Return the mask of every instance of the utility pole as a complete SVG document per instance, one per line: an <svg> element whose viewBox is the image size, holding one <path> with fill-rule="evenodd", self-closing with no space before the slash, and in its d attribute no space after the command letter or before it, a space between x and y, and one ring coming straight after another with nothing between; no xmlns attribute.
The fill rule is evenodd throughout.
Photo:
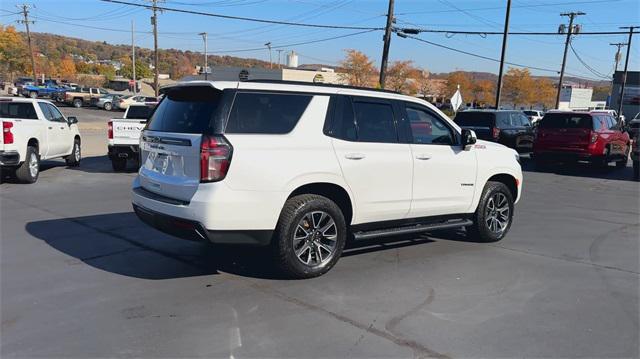
<svg viewBox="0 0 640 359"><path fill-rule="evenodd" d="M384 37L384 42L382 58L380 72L379 83L381 88L385 88L386 72L387 68L388 56L390 46L391 36L394 19L394 14L393 16L394 8L394 0L389 0L389 6L387 16L387 20Z"/></svg>
<svg viewBox="0 0 640 359"><path fill-rule="evenodd" d="M35 22L28 19L29 11L32 5L27 4L23 4L18 6L18 8L21 8L25 20L18 20L19 23L25 24L26 28L28 43L29 50L31 58L33 76L35 82L37 79L35 61L34 52L32 46L32 42L30 34L29 24Z"/></svg>
<svg viewBox="0 0 640 359"><path fill-rule="evenodd" d="M617 49L615 57L615 62L614 75L616 71L617 72L620 59L621 59L621 48L627 45L626 43L610 43L609 45L618 47L617 48Z"/></svg>
<svg viewBox="0 0 640 359"><path fill-rule="evenodd" d="M502 45L502 49L500 63L498 79L496 93L495 108L499 110L500 104L501 93L503 74L504 64L506 52L509 25L511 2L511 0L507 0L507 5L505 18L504 31Z"/></svg>
<svg viewBox="0 0 640 359"><path fill-rule="evenodd" d="M270 70L271 69L273 68L272 57L272 51L271 42L268 42L264 44L268 49L269 53Z"/></svg>
<svg viewBox="0 0 640 359"><path fill-rule="evenodd" d="M204 66L205 82L208 78L208 61L207 56L208 58L207 51L207 32L201 32L203 33L199 33L199 35L203 36L204 46Z"/></svg>
<svg viewBox="0 0 640 359"><path fill-rule="evenodd" d="M562 13L561 16L568 16L570 19L569 25L567 31L567 35L565 43L564 53L563 58L559 80L556 99L555 108L559 108L560 97L564 75L567 55L569 44L571 40L571 36L573 33L574 28L573 24L575 16L583 15L587 14L583 12L571 12L569 13Z"/></svg>
<svg viewBox="0 0 640 359"><path fill-rule="evenodd" d="M157 3L160 0L151 0L153 4L152 9L153 14L151 20L153 26L154 46L154 68L155 72L154 77L154 86L155 96L157 97L159 93L159 86L158 81L159 77L158 58L158 48L157 25L157 10L158 12Z"/></svg>
<svg viewBox="0 0 640 359"><path fill-rule="evenodd" d="M137 93L136 69L135 54L134 32L134 20L132 20L131 25L131 30L132 50L132 64L133 84L133 92L135 96Z"/></svg>
<svg viewBox="0 0 640 359"><path fill-rule="evenodd" d="M627 48L625 62L624 70L622 79L621 92L620 90L619 104L617 114L618 112L618 121L622 117L623 104L625 89L627 77L628 67L631 50L631 45L632 37L634 30L639 26L631 26L629 27L620 27L620 29L629 29L629 34L627 44Z"/></svg>
<svg viewBox="0 0 640 359"><path fill-rule="evenodd" d="M283 49L277 49L278 55L278 68L281 68L281 54L283 51Z"/></svg>

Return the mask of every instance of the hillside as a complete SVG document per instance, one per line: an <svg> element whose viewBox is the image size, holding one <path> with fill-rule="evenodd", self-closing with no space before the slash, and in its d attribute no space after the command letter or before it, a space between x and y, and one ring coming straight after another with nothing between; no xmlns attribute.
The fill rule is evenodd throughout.
<svg viewBox="0 0 640 359"><path fill-rule="evenodd" d="M612 81L600 80L596 81L583 79L571 76L564 76L564 82L574 83L581 86L590 87L595 87L610 86ZM476 81L483 80L489 80L496 83L498 78L497 74L486 72L460 71L469 75L472 79ZM435 79L446 79L449 73L432 73L431 77ZM546 78L551 79L555 84L559 80L559 76L531 76L534 78ZM505 71L510 67L507 65Z"/></svg>
<svg viewBox="0 0 640 359"><path fill-rule="evenodd" d="M78 55L91 60L112 60L117 61L130 58L131 52L131 45L111 44L106 42L92 41L46 33L32 33L35 49L48 58L55 60L67 55ZM186 75L197 65L201 65L203 61L201 53L172 49L159 49L159 69L161 73L167 73L175 77L180 77ZM268 67L269 63L258 59L225 56L209 55L208 60L210 65L221 66L258 67ZM137 60L147 64L152 64L153 53L151 49L136 47Z"/></svg>

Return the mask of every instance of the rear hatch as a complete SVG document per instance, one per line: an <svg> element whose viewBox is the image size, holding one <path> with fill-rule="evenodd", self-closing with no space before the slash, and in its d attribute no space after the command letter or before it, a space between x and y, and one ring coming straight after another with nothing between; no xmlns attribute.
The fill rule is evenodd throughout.
<svg viewBox="0 0 640 359"><path fill-rule="evenodd" d="M545 115L538 126L537 140L538 144L543 145L546 149L560 151L585 151L590 143L593 126L593 120L591 115L579 113L551 113Z"/></svg>
<svg viewBox="0 0 640 359"><path fill-rule="evenodd" d="M495 114L490 112L470 111L465 111L457 114L454 120L455 123L462 128L473 130L479 139L493 141L493 129L495 126Z"/></svg>
<svg viewBox="0 0 640 359"><path fill-rule="evenodd" d="M140 142L141 152L141 167L139 173L141 186L145 189L163 196L189 202L199 186L201 176L200 165L200 149L203 135L221 134L223 126L222 103L224 103L223 92L208 84L174 86L166 90L165 96L156 109L142 134Z"/></svg>

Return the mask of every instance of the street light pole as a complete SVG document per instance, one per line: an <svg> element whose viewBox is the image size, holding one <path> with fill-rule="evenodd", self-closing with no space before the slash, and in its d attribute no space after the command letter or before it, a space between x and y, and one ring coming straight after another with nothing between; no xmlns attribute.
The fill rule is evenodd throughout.
<svg viewBox="0 0 640 359"><path fill-rule="evenodd" d="M203 36L204 46L204 67L205 81L208 80L208 61L207 56L208 58L207 51L207 32L203 32L199 34L199 35Z"/></svg>

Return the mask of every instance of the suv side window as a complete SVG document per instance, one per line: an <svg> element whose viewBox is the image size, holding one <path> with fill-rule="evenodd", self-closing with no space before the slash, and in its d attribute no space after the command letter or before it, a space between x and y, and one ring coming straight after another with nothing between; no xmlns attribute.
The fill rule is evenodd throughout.
<svg viewBox="0 0 640 359"><path fill-rule="evenodd" d="M238 92L235 97L225 130L226 133L263 134L286 134L293 130L309 104L313 96L311 95L292 93L269 93L247 92Z"/></svg>
<svg viewBox="0 0 640 359"><path fill-rule="evenodd" d="M505 112L497 112L495 113L496 121L496 127L499 128L506 128L511 127L510 114Z"/></svg>
<svg viewBox="0 0 640 359"><path fill-rule="evenodd" d="M390 102L384 102L360 100L356 100L353 104L357 129L357 135L358 141L363 142L392 143L397 143L398 139L395 125L393 107Z"/></svg>
<svg viewBox="0 0 640 359"><path fill-rule="evenodd" d="M454 138L451 130L442 120L426 110L412 106L407 106L406 111L409 122L412 140L412 143L417 144L429 144L452 145L454 144Z"/></svg>
<svg viewBox="0 0 640 359"><path fill-rule="evenodd" d="M56 107L51 104L49 104L47 103L46 105L49 109L53 118L52 122L53 121L60 122L66 122L65 118L64 117Z"/></svg>
<svg viewBox="0 0 640 359"><path fill-rule="evenodd" d="M51 112L49 108L46 103L42 102L38 102L38 105L43 113L44 116L46 120L51 121L55 121L55 117Z"/></svg>
<svg viewBox="0 0 640 359"><path fill-rule="evenodd" d="M346 96L337 96L331 99L332 102L328 110L333 112L327 115L331 116L330 128L327 134L331 137L348 141L357 141L357 132L351 99Z"/></svg>

